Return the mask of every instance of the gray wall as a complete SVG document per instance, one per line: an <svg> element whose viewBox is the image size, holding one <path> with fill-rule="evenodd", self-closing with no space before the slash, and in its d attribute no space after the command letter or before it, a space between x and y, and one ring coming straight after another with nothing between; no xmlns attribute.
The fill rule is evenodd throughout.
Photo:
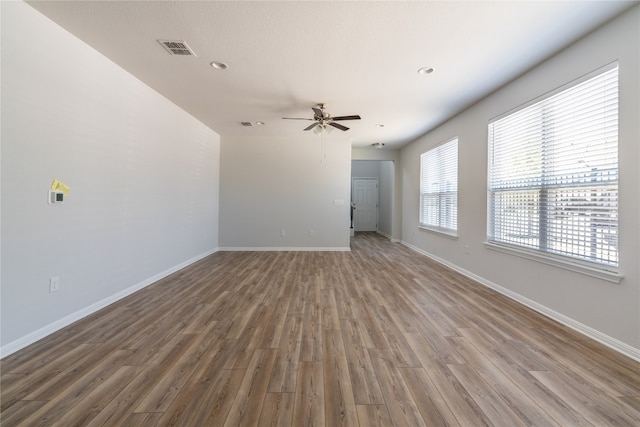
<svg viewBox="0 0 640 427"><path fill-rule="evenodd" d="M380 172L380 161L361 161L353 160L351 168L351 177L372 177L379 178Z"/></svg>
<svg viewBox="0 0 640 427"><path fill-rule="evenodd" d="M380 161L379 164L379 184L380 182L379 199L380 213L378 225L379 232L391 238L392 234L393 216L394 190L395 185L394 176L395 164L391 161Z"/></svg>
<svg viewBox="0 0 640 427"><path fill-rule="evenodd" d="M235 137L225 137L221 141L220 247L228 250L251 249L260 250L303 249L332 250L349 250L350 143L346 136L333 133L326 139L325 146L326 156L322 162L320 135L300 132L299 138Z"/></svg>
<svg viewBox="0 0 640 427"><path fill-rule="evenodd" d="M23 2L1 2L2 67L1 250L1 294L2 353L6 354L204 255L215 251L218 245L219 136L192 117ZM70 193L63 204L47 205L47 193L54 178L70 185ZM60 277L60 291L49 294L49 278Z"/></svg>
<svg viewBox="0 0 640 427"><path fill-rule="evenodd" d="M401 152L403 216L403 239L407 244L432 255L512 294L575 327L599 337L603 341L640 356L640 279L639 186L640 96L639 35L640 7L636 7L618 19L591 34L467 110L404 148ZM534 261L490 250L485 246L487 217L487 126L490 119L576 79L615 60L619 60L620 117L619 122L619 184L620 268L625 278L617 284ZM459 153L458 240L418 229L419 177L419 155L429 148L454 136L459 136Z"/></svg>

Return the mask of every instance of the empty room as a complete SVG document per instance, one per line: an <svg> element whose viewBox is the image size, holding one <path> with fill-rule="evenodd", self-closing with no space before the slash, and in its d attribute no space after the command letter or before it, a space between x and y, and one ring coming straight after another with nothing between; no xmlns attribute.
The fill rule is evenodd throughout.
<svg viewBox="0 0 640 427"><path fill-rule="evenodd" d="M0 244L0 426L638 426L640 415L640 1L26 1L0 1Z"/></svg>

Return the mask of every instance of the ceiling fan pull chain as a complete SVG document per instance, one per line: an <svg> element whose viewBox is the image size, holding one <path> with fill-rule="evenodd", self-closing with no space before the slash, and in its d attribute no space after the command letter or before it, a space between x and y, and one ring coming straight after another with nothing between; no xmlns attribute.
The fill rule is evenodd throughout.
<svg viewBox="0 0 640 427"><path fill-rule="evenodd" d="M321 135L321 159L320 163L323 164L326 158L326 145L325 132L322 132Z"/></svg>

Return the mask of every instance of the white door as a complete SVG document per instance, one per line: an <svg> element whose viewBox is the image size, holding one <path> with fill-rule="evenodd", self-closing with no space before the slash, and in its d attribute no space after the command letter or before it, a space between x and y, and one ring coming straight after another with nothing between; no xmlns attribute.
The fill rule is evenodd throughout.
<svg viewBox="0 0 640 427"><path fill-rule="evenodd" d="M355 205L354 216L354 231L377 231L378 203L378 178L353 178L352 185L352 197Z"/></svg>

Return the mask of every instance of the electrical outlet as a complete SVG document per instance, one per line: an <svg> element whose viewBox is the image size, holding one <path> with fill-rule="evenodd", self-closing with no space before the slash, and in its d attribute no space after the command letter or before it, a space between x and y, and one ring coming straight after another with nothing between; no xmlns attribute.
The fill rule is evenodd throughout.
<svg viewBox="0 0 640 427"><path fill-rule="evenodd" d="M52 293L57 292L59 289L59 283L60 279L59 276L55 276L50 278L49 288L49 292Z"/></svg>
<svg viewBox="0 0 640 427"><path fill-rule="evenodd" d="M309 230L309 235L310 237L314 236L314 230L312 229Z"/></svg>
<svg viewBox="0 0 640 427"><path fill-rule="evenodd" d="M286 233L285 230L281 230L280 233L281 236L285 236Z"/></svg>

